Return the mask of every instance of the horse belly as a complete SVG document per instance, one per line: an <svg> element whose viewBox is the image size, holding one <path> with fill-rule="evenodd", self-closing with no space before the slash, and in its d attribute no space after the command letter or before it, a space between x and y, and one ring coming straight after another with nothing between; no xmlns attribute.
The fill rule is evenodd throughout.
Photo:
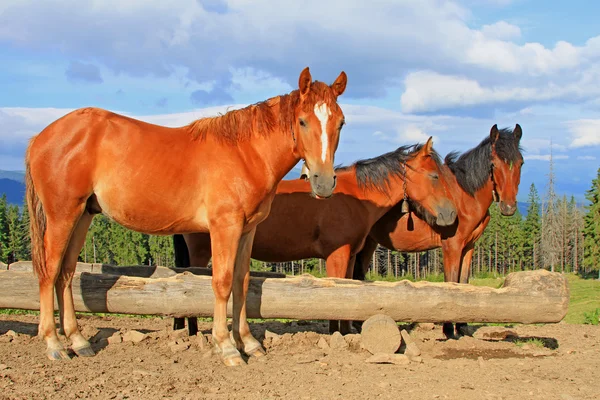
<svg viewBox="0 0 600 400"><path fill-rule="evenodd" d="M177 233L200 232L207 231L208 226L206 208L195 201L180 198L175 190L169 190L165 188L161 190L144 190L144 188L136 188L129 185L127 190L123 190L119 180L110 180L110 183L106 182L98 184L94 187L94 192L102 212L114 221L127 228L136 231L151 234L167 235Z"/></svg>

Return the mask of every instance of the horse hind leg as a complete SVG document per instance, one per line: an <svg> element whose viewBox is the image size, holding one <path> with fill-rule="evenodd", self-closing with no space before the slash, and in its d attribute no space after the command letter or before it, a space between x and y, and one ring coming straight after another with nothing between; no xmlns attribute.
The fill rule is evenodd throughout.
<svg viewBox="0 0 600 400"><path fill-rule="evenodd" d="M62 271L63 258L70 244L70 238L85 208L85 204L79 207L70 207L62 205L55 208L61 212L54 212L54 207L46 210L46 227L42 238L43 244L43 253L39 255L45 259L45 266L38 271L40 298L40 321L38 329L38 335L45 340L47 347L46 353L49 359L54 360L69 359L68 353L57 336L54 317L54 290L58 282L62 290L57 290L60 314L64 316L64 303L62 294L68 289L70 295L70 284L67 289L63 284ZM72 308L72 299L70 304Z"/></svg>
<svg viewBox="0 0 600 400"><path fill-rule="evenodd" d="M60 312L61 332L72 342L72 349L78 356L85 357L95 356L95 354L90 344L82 335L77 324L72 292L72 280L75 272L79 254L84 244L87 232L94 216L86 211L83 214L77 223L74 229L63 257L61 270L56 282L56 289Z"/></svg>

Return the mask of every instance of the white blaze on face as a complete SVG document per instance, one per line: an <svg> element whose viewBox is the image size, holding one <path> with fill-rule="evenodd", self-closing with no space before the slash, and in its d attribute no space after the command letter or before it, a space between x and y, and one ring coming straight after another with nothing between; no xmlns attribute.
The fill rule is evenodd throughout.
<svg viewBox="0 0 600 400"><path fill-rule="evenodd" d="M328 141L327 130L327 125L328 119L331 113L326 104L322 102L316 104L314 109L314 113L320 122L321 126L321 138L322 150L321 157L323 162L325 162L327 154Z"/></svg>

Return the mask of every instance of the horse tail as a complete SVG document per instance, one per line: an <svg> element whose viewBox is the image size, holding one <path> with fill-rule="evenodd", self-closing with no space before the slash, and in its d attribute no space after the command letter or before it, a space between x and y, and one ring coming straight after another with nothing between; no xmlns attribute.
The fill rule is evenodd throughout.
<svg viewBox="0 0 600 400"><path fill-rule="evenodd" d="M175 267L180 268L190 268L190 262L189 251L183 235L179 234L173 235L173 240L175 260Z"/></svg>
<svg viewBox="0 0 600 400"><path fill-rule="evenodd" d="M31 251L33 268L35 273L38 277L42 277L46 275L46 262L44 240L47 225L47 220L42 203L34 187L30 166L29 153L32 141L27 150L25 164L26 162L25 184L26 182L26 200L30 218Z"/></svg>

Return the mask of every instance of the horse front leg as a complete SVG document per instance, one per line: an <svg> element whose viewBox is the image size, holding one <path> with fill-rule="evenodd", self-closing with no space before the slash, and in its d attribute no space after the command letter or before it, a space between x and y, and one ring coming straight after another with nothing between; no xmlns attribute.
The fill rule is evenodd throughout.
<svg viewBox="0 0 600 400"><path fill-rule="evenodd" d="M235 343L238 349L244 352L247 356L261 357L266 354L261 344L252 336L247 319L247 296L250 279L250 262L252 247L256 229L256 228L242 235L238 247L234 271L233 296L233 317L232 330Z"/></svg>
<svg viewBox="0 0 600 400"><path fill-rule="evenodd" d="M452 282L459 283L461 262L463 247L462 243L458 243L457 241L447 240L442 242L442 247L444 266L444 282ZM443 322L443 332L447 339L454 338L455 334L454 326L453 322Z"/></svg>
<svg viewBox="0 0 600 400"><path fill-rule="evenodd" d="M349 270L349 262L356 259L351 256L351 245L345 245L332 252L326 260L326 269L327 277L348 278L352 278L352 272L353 268ZM329 320L329 330L330 334L338 331L343 335L351 333L351 321L343 320Z"/></svg>
<svg viewBox="0 0 600 400"><path fill-rule="evenodd" d="M232 291L234 276L234 268L242 233L243 221L221 217L210 226L212 239L211 247L213 255L212 286L215 297L215 301L212 334L215 352L219 353L224 364L228 366L237 366L244 363L240 353L231 341L227 325L227 304Z"/></svg>
<svg viewBox="0 0 600 400"><path fill-rule="evenodd" d="M474 243L469 243L463 251L463 257L462 255L460 274L459 283L464 284L468 284L470 275L471 267L471 263L474 251ZM455 331L457 336L466 335L467 333L467 323L457 322L455 325Z"/></svg>

